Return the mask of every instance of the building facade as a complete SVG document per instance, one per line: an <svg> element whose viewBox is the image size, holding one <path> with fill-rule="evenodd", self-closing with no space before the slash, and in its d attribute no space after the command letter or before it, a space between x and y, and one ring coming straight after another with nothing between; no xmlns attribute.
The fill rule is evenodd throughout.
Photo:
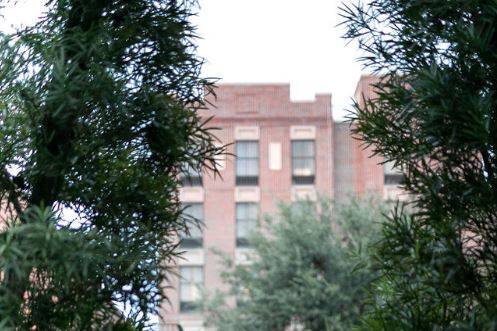
<svg viewBox="0 0 497 331"><path fill-rule="evenodd" d="M372 193L382 196L386 200L403 200L407 199L407 195L403 193L399 186L404 176L390 163L384 163L384 158L378 155L373 155L373 148L364 146L363 142L354 137L350 123L346 122L334 122L334 135L333 139L334 143L334 183L333 192L336 200L342 200L351 195L362 195ZM370 75L363 75L358 82L354 96L360 107L364 107L364 100L373 99L377 96L374 91L374 84L378 82L379 77Z"/></svg>
<svg viewBox="0 0 497 331"><path fill-rule="evenodd" d="M185 258L178 261L175 267L179 277L172 276L167 293L169 300L162 308L162 331L176 331L179 323L185 331L204 331L203 318L198 309L199 288L228 290L221 278L222 262L215 250L223 252L232 258L235 263L249 263L251 250L248 246L247 236L257 225L257 219L263 215L276 213L278 203L295 201L301 199L316 199L318 195L340 200L351 194L363 194L369 192L387 195L384 166L377 164L382 161L379 157L369 158L370 151L364 150L359 141L352 139L349 123L335 123L332 118L331 95L317 94L313 102L291 102L290 97L290 87L286 84L225 84L216 89L215 109L206 110L203 116L214 116L210 124L220 130L215 133L221 144L228 144L228 156L219 161L221 178L215 178L209 173L188 175L180 192L180 198L189 214L204 222L203 229L191 227L190 236L180 235ZM357 94L367 92L369 76L363 76L358 86Z"/></svg>

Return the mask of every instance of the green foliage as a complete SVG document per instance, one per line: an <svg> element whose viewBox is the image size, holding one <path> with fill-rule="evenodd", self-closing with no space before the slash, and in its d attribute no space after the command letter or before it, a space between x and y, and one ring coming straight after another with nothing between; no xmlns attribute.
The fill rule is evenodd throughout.
<svg viewBox="0 0 497 331"><path fill-rule="evenodd" d="M266 218L261 225L261 230L252 235L250 242L255 254L252 265L234 265L230 259L226 259L226 270L223 277L231 287L231 296L238 297L238 305L234 308L226 302L231 297L225 293L218 293L204 303L208 314L208 321L221 331L260 330L284 330L292 324L301 326L306 330L351 330L352 326L356 325L364 311L369 285L375 275L369 270L368 246L379 237L379 225L384 209L379 201L375 199L353 200L347 204L333 206L333 216L330 203L324 200L318 203L302 202L292 205L281 205L278 219Z"/></svg>
<svg viewBox="0 0 497 331"><path fill-rule="evenodd" d="M196 56L195 29L189 20L197 9L196 1L158 0L46 0L46 12L37 24L13 34L0 36L0 200L12 226L1 236L0 265L5 278L1 281L0 322L2 329L81 330L106 326L117 320L114 304L126 305L129 315L119 328L126 328L126 323L140 329L147 327L150 316L156 314L163 297L162 287L166 278L165 263L176 254L174 234L185 226L177 196L178 174L186 164L196 169L204 167L215 171L215 157L223 150L216 148L205 119L200 119L197 111L205 107L204 96L212 91L212 82L199 77L203 59ZM76 214L74 222L61 215L68 210Z"/></svg>
<svg viewBox="0 0 497 331"><path fill-rule="evenodd" d="M497 97L497 2L472 0L422 1L374 0L343 8L344 23L347 27L346 38L357 41L365 54L362 60L366 67L382 75L375 87L376 96L362 107L356 104L352 119L357 136L399 167L406 175L405 189L412 194L414 215L408 217L401 206L391 215L384 230L384 238L378 248L377 266L383 276L378 285L376 311L369 317L367 329L400 330L497 330L497 254Z"/></svg>
<svg viewBox="0 0 497 331"><path fill-rule="evenodd" d="M0 313L2 317L2 329L15 325L19 328L26 329L33 325L46 330L62 330L77 325L77 321L72 321L67 317L72 315L75 320L88 319L95 319L95 323L99 323L98 316L93 316L96 310L103 316L109 313L116 314L109 303L100 299L99 288L105 281L104 276L99 269L106 264L105 260L111 251L110 243L101 241L91 232L83 234L67 229L56 229L54 215L49 209L41 210L35 207L24 213L26 223L2 232L0 238L0 250L1 254L0 265L4 281L0 283ZM84 292L77 289L80 287L87 287Z"/></svg>

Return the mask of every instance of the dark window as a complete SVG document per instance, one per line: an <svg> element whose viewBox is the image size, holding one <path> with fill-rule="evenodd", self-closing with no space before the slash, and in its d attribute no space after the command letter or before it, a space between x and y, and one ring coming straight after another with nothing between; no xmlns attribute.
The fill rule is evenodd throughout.
<svg viewBox="0 0 497 331"><path fill-rule="evenodd" d="M236 306L240 308L241 307L245 307L250 297L247 288L242 286L243 285L239 285L236 289L235 296L236 302Z"/></svg>
<svg viewBox="0 0 497 331"><path fill-rule="evenodd" d="M201 186L203 185L202 180L202 176L201 172L188 165L185 170L181 175L181 182L182 186Z"/></svg>
<svg viewBox="0 0 497 331"><path fill-rule="evenodd" d="M204 219L203 210L203 205L200 203L196 203L192 204L187 204L185 207L184 212L187 216L187 225L188 231L180 231L179 235L180 237L180 243L182 248L195 248L202 247L203 241L202 227Z"/></svg>
<svg viewBox="0 0 497 331"><path fill-rule="evenodd" d="M241 247L249 245L249 235L255 230L257 226L258 214L258 205L255 203L236 203L236 238L237 246Z"/></svg>
<svg viewBox="0 0 497 331"><path fill-rule="evenodd" d="M259 171L259 145L257 141L240 141L236 143L236 185L258 185Z"/></svg>
<svg viewBox="0 0 497 331"><path fill-rule="evenodd" d="M312 140L296 140L292 142L292 180L293 184L314 184L315 180L315 142Z"/></svg>
<svg viewBox="0 0 497 331"><path fill-rule="evenodd" d="M404 175L399 173L395 174L385 174L384 179L384 184L387 185L402 185L404 182Z"/></svg>
<svg viewBox="0 0 497 331"><path fill-rule="evenodd" d="M180 312L189 312L196 311L200 309L201 295L201 288L203 285L203 268L200 266L185 266L180 268Z"/></svg>

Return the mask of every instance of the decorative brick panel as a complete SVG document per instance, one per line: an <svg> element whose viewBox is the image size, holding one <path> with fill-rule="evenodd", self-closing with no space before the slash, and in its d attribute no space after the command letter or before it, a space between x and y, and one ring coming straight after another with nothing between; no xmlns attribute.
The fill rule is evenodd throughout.
<svg viewBox="0 0 497 331"><path fill-rule="evenodd" d="M185 202L200 203L204 201L204 189L201 187L181 187L180 190L179 194L180 200L181 202Z"/></svg>
<svg viewBox="0 0 497 331"><path fill-rule="evenodd" d="M260 134L259 127L255 126L236 126L235 129L235 140L259 140L259 138Z"/></svg>
<svg viewBox="0 0 497 331"><path fill-rule="evenodd" d="M259 202L260 200L260 191L259 187L246 187L240 186L242 187L236 187L235 190L235 202Z"/></svg>
<svg viewBox="0 0 497 331"><path fill-rule="evenodd" d="M235 264L238 265L249 265L254 262L253 261L255 257L255 253L254 249L250 248L237 248L235 251Z"/></svg>
<svg viewBox="0 0 497 331"><path fill-rule="evenodd" d="M314 140L316 137L316 127L314 126L291 126L290 131L290 138L293 140Z"/></svg>
<svg viewBox="0 0 497 331"><path fill-rule="evenodd" d="M272 143L269 143L268 160L269 158L268 166L269 170L277 171L282 169L282 144L280 143L271 142Z"/></svg>
<svg viewBox="0 0 497 331"><path fill-rule="evenodd" d="M303 186L293 186L291 190L291 201L293 202L297 201L306 200L316 201L317 199L317 193L315 187L313 186L301 185Z"/></svg>
<svg viewBox="0 0 497 331"><path fill-rule="evenodd" d="M409 200L409 195L397 185L385 185L384 188L383 194L383 198L384 200L395 201L398 199L400 201L405 201Z"/></svg>
<svg viewBox="0 0 497 331"><path fill-rule="evenodd" d="M204 265L205 261L205 256L204 249L202 248L196 248L194 249L189 249L184 252L181 257L178 261L179 266L200 266Z"/></svg>
<svg viewBox="0 0 497 331"><path fill-rule="evenodd" d="M182 319L184 320L180 320L179 323L184 331L204 331L205 329L203 325L204 325L204 323L203 319L190 320ZM179 329L177 329L173 331L177 331Z"/></svg>

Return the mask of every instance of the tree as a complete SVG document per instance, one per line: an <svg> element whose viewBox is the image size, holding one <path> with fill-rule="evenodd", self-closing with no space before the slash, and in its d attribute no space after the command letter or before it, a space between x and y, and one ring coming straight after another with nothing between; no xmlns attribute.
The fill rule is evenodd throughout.
<svg viewBox="0 0 497 331"><path fill-rule="evenodd" d="M495 330L497 326L497 100L497 3L490 1L422 1L374 0L343 8L344 23L347 27L346 38L356 41L365 54L362 60L366 67L381 77L374 88L378 95L361 107L357 103L351 117L356 135L403 171L406 176L404 188L415 198L411 207L415 212L409 217L401 205L390 216L384 230L384 238L378 248L377 265L383 276L378 285L376 311L370 315L368 329L397 330Z"/></svg>
<svg viewBox="0 0 497 331"><path fill-rule="evenodd" d="M189 20L197 9L196 1L158 0L46 0L46 11L37 24L10 35L1 35L0 70L0 199L8 228L0 234L0 325L2 330L77 330L146 328L164 298L163 289L167 275L166 263L176 255L175 233L185 227L177 195L178 175L185 167L216 169L215 160L223 148L216 148L206 120L199 117L196 111L205 107L204 95L212 92L212 81L200 77L202 61L195 53L195 29ZM115 307L126 306L126 317Z"/></svg>
<svg viewBox="0 0 497 331"><path fill-rule="evenodd" d="M226 259L226 270L222 275L231 288L231 293L219 293L206 300L205 305L209 322L221 331L244 330L284 330L291 325L302 327L306 330L350 330L358 321L364 310L369 285L374 276L368 268L368 246L377 239L379 224L385 207L376 199L352 200L348 204L334 206L332 216L330 203L324 200L318 203L308 201L280 207L280 215L279 219L267 218L261 225L261 230L254 233L249 240L254 251L253 262L248 265L234 265L230 259ZM237 306L233 308L226 304L229 295L237 297Z"/></svg>

